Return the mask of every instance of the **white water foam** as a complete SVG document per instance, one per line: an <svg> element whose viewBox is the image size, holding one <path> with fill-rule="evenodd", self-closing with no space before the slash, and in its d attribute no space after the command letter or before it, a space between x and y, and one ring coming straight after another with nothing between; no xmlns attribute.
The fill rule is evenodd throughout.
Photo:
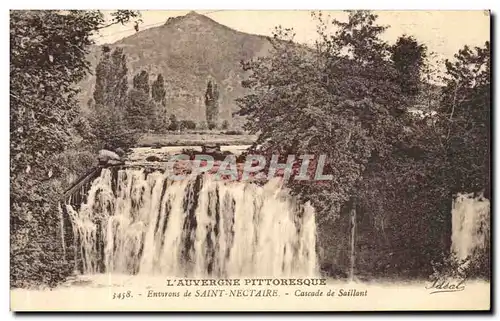
<svg viewBox="0 0 500 321"><path fill-rule="evenodd" d="M476 249L484 249L486 245L490 242L490 226L489 222L490 218L490 201L480 196L474 197L474 194L458 194L452 206L452 252L456 255L459 260L464 260L471 256Z"/></svg>
<svg viewBox="0 0 500 321"><path fill-rule="evenodd" d="M300 204L283 189L279 177L260 186L247 182L233 182L217 181L208 175L183 181L170 181L161 171L147 174L143 170L133 169L118 170L114 183L112 171L106 168L92 184L87 199L79 208L66 203L66 209L72 222L76 245L75 256L82 261L81 272L87 274L103 272L184 277L243 277L266 276L272 277L289 276L301 277L317 275L315 212L310 203Z"/></svg>

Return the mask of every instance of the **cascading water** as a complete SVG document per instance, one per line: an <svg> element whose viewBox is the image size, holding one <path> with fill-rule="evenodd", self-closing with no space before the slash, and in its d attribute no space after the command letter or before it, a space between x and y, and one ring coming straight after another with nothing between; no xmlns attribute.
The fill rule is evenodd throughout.
<svg viewBox="0 0 500 321"><path fill-rule="evenodd" d="M111 169L104 169L93 182L85 200L77 207L69 201L65 207L73 227L76 257L83 273L108 272L186 277L214 277L293 276L300 277L317 275L315 243L316 232L314 209L308 204L299 204L281 186L280 179L276 178L261 186L247 182L232 182L216 180L208 175L195 177L189 180L177 181L168 179L164 173L158 171L146 174L144 170L132 169L120 169L114 175Z"/></svg>
<svg viewBox="0 0 500 321"><path fill-rule="evenodd" d="M490 216L490 202L485 198L480 196L476 197L472 194L459 194L455 200L452 207L452 241L451 250L456 255L459 260L464 260L473 255L474 251L478 249L484 249L487 244L489 244L490 226L489 222Z"/></svg>

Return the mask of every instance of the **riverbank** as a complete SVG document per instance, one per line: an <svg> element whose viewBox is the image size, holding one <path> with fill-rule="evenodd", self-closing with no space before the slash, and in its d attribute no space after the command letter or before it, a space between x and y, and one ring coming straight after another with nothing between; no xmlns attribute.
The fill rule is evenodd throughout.
<svg viewBox="0 0 500 321"><path fill-rule="evenodd" d="M138 141L136 145L138 147L153 147L160 146L164 147L169 146L189 146L212 145L219 144L224 146L229 145L251 145L256 141L257 137L256 135L242 134L228 134L221 132L189 132L185 133L169 132L171 133L159 134L144 134Z"/></svg>

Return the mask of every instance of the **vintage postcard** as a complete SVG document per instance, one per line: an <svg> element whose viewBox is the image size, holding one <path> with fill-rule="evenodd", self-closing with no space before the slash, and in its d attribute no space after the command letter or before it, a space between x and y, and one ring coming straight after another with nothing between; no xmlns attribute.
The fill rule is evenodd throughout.
<svg viewBox="0 0 500 321"><path fill-rule="evenodd" d="M224 11L139 11L137 10L14 10L10 11L10 306L12 311L395 311L490 310L491 247L490 222L490 131L491 90L490 11Z"/></svg>

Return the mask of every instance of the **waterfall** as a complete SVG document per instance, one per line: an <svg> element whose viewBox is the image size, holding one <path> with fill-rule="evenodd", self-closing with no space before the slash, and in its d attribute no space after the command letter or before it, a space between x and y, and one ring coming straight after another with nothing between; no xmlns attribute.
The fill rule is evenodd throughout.
<svg viewBox="0 0 500 321"><path fill-rule="evenodd" d="M62 244L63 257L66 257L66 247L64 235L64 215L63 210L60 204L58 206L59 224L60 228L61 246Z"/></svg>
<svg viewBox="0 0 500 321"><path fill-rule="evenodd" d="M451 251L456 255L459 260L464 260L473 255L474 251L478 249L484 249L489 242L490 228L489 220L490 218L490 202L482 196L474 197L474 194L458 194L452 206L452 240Z"/></svg>
<svg viewBox="0 0 500 321"><path fill-rule="evenodd" d="M168 179L165 173L158 171L147 173L142 169L121 169L114 173L109 169L104 169L92 184L86 198L79 204L67 202L65 208L72 225L75 259L79 264L81 272L88 274L101 272L155 275L178 277L246 277L313 276L317 274L315 213L310 203L300 204L281 186L280 178L272 179L262 186L248 182L233 182L217 180L209 175L194 177L188 180L178 181Z"/></svg>
<svg viewBox="0 0 500 321"><path fill-rule="evenodd" d="M350 212L350 218L351 222L350 231L350 259L349 278L352 283L355 279L355 269L356 255L355 251L356 247L356 230L357 226L356 217L356 206L354 202L353 204Z"/></svg>

